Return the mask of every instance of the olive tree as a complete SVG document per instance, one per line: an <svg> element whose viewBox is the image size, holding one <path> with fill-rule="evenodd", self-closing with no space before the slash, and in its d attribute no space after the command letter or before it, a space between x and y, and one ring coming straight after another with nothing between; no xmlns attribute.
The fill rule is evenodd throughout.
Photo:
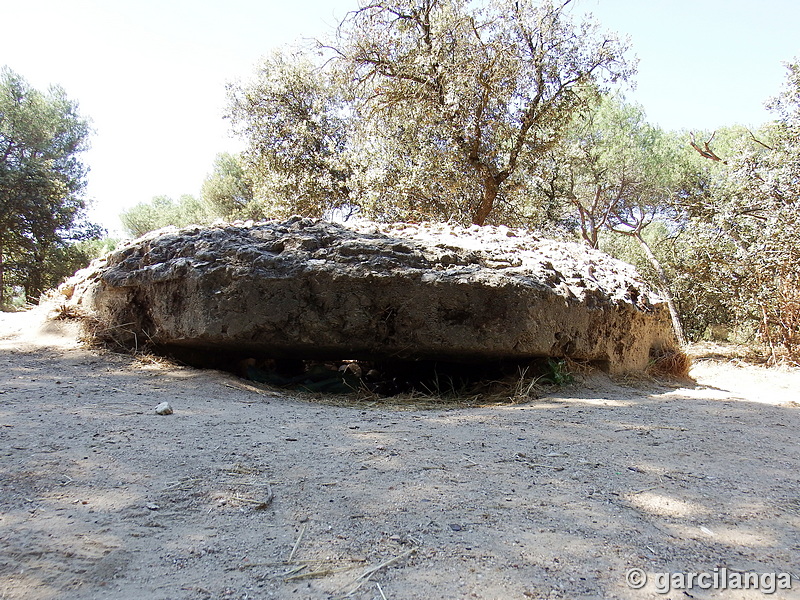
<svg viewBox="0 0 800 600"><path fill-rule="evenodd" d="M338 85L330 70L317 67L309 56L301 53L275 52L261 61L254 79L246 84L229 85L229 105L228 116L238 134L244 137L248 145L243 157L252 186L255 200L263 214L300 213L306 215L318 215L346 204L349 200L348 182L350 170L345 154L349 131L346 107Z"/></svg>
<svg viewBox="0 0 800 600"><path fill-rule="evenodd" d="M246 156L266 193L301 209L316 210L353 205L373 217L451 219L479 224L511 221L522 204L530 204L530 180L525 173L560 141L568 124L606 84L626 79L632 70L624 58L625 46L613 35L601 34L593 21L574 24L569 14L570 2L492 0L479 5L461 0L377 0L349 13L339 27L335 39L320 46L327 63L316 65L308 56L275 55L265 60L252 84L232 87L230 116L250 145Z"/></svg>
<svg viewBox="0 0 800 600"><path fill-rule="evenodd" d="M381 175L384 185L377 185L400 196L430 204L444 202L459 216L481 226L503 210L498 205L520 203L528 188L524 170L558 143L568 123L596 93L603 83L625 78L631 71L623 58L624 47L614 36L600 34L592 21L574 25L568 14L569 1L561 3L499 0L480 6L461 0L374 1L351 13L342 24L337 49L350 68L356 87L357 108L383 151L368 153L370 167ZM372 134L357 138L371 140Z"/></svg>

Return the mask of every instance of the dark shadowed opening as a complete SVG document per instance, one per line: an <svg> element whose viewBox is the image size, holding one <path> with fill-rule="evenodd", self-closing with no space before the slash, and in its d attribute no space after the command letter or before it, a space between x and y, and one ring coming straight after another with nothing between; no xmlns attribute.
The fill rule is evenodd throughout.
<svg viewBox="0 0 800 600"><path fill-rule="evenodd" d="M382 396L413 394L452 397L499 392L522 381L561 386L573 380L572 370L581 363L553 357L539 357L524 359L459 362L432 360L365 360L333 359L321 360L315 357L277 357L245 351L189 348L173 346L158 348L158 352L191 366L228 371L240 377L279 388L334 394L364 392ZM608 366L601 363L590 363L591 367L605 370Z"/></svg>

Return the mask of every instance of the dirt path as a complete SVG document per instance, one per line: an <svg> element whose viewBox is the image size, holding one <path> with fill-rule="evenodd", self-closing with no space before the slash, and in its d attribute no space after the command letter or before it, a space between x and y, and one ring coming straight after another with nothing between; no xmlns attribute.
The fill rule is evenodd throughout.
<svg viewBox="0 0 800 600"><path fill-rule="evenodd" d="M350 597L359 599L692 598L800 598L800 372L704 361L693 369L698 385L681 387L651 384L625 387L600 376L524 405L420 410L367 403L346 407L315 403L304 394L251 391L232 376L84 349L62 331L40 332L34 314L0 316L0 599L233 599ZM657 594L659 572L791 573L794 587L765 597L760 591L690 589ZM626 586L626 573L635 566L649 574L650 582L641 591ZM176 413L158 417L153 408L166 399Z"/></svg>

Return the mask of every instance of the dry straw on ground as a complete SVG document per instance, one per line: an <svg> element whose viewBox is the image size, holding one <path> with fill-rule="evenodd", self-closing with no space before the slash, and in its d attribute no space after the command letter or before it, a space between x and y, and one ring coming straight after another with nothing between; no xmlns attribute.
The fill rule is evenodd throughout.
<svg viewBox="0 0 800 600"><path fill-rule="evenodd" d="M657 377L671 377L681 379L688 379L690 370L692 365L692 359L682 350L677 350L672 349L656 353L651 357L651 361L648 367L648 373Z"/></svg>

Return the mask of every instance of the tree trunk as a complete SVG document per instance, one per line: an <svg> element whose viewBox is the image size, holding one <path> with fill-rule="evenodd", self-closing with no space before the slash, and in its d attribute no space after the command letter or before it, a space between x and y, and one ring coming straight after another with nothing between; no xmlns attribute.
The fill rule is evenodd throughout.
<svg viewBox="0 0 800 600"><path fill-rule="evenodd" d="M496 177L486 172L484 179L484 190L483 197L479 206L473 216L472 223L476 225L483 226L486 220L494 207L494 203L499 191L499 183Z"/></svg>
<svg viewBox="0 0 800 600"><path fill-rule="evenodd" d="M4 260L3 247L0 243L0 308L1 310L5 303L4 289L5 285L4 274Z"/></svg>
<svg viewBox="0 0 800 600"><path fill-rule="evenodd" d="M32 259L31 264L28 268L25 280L25 290L26 302L30 304L38 304L41 296L44 290L44 262L43 257L47 255L43 252L38 252L34 249L32 253Z"/></svg>
<svg viewBox="0 0 800 600"><path fill-rule="evenodd" d="M762 317L762 336L766 339L770 349L770 356L769 363L773 364L777 364L777 355L772 337L772 333L770 329L770 321L767 312L766 307L762 305L761 307Z"/></svg>
<svg viewBox="0 0 800 600"><path fill-rule="evenodd" d="M581 235L585 242L593 249L599 249L598 228L593 214L584 208L580 201L577 200L572 203L577 207L581 221Z"/></svg>
<svg viewBox="0 0 800 600"><path fill-rule="evenodd" d="M681 320L675 305L674 298L670 289L669 281L661 264L639 231L631 234L636 238L645 254L656 272L659 280L659 291L666 301L668 306L677 340L681 346L686 345L686 340Z"/></svg>

